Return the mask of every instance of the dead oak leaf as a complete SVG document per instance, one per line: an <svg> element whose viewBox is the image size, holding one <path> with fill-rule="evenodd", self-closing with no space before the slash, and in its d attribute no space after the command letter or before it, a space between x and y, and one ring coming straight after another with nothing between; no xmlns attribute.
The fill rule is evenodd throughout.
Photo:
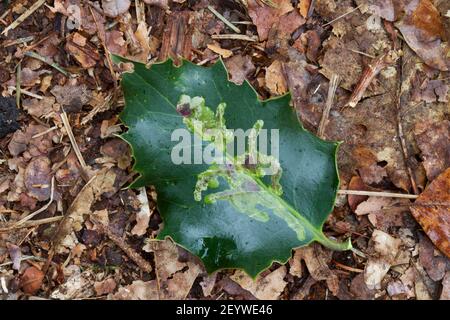
<svg viewBox="0 0 450 320"><path fill-rule="evenodd" d="M450 257L450 191L450 168L447 168L444 172L439 175L425 190L417 199L411 207L411 211L414 217L419 223L433 243L448 257Z"/></svg>

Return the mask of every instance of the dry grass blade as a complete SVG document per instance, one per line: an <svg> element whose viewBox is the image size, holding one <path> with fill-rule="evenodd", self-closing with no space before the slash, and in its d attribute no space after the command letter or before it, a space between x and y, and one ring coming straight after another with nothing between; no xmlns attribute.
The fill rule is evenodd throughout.
<svg viewBox="0 0 450 320"><path fill-rule="evenodd" d="M418 195L404 194L397 193L383 192L366 191L360 190L338 190L338 194L347 195L356 195L369 196L384 197L399 198L414 199L418 198Z"/></svg>
<svg viewBox="0 0 450 320"><path fill-rule="evenodd" d="M86 167L87 167L86 163L83 157L76 141L66 113L64 110L60 115L61 119L63 123L69 138L73 149L82 167L83 171L86 171Z"/></svg>
<svg viewBox="0 0 450 320"><path fill-rule="evenodd" d="M333 104L333 102L335 94L339 81L339 77L337 74L333 74L331 78L327 97L325 109L323 112L322 116L317 133L320 138L324 138L325 129L327 124L328 120L329 113Z"/></svg>
<svg viewBox="0 0 450 320"><path fill-rule="evenodd" d="M222 15L211 6L208 6L208 9L215 15L224 23L235 32L237 33L241 33L240 29L235 26Z"/></svg>

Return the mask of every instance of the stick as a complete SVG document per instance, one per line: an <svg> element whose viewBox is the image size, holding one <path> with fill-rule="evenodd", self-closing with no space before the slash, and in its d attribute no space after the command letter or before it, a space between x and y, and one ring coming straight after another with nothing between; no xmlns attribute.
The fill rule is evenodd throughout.
<svg viewBox="0 0 450 320"><path fill-rule="evenodd" d="M353 92L346 105L354 108L361 99L365 92L367 88L372 81L380 72L382 70L389 65L395 63L398 57L395 51L391 51L388 53L384 54L379 57L372 63L367 66L364 70Z"/></svg>
<svg viewBox="0 0 450 320"><path fill-rule="evenodd" d="M225 24L235 32L237 33L241 33L240 29L238 28L229 21L221 14L217 11L211 6L208 6L208 9L221 20Z"/></svg>
<svg viewBox="0 0 450 320"><path fill-rule="evenodd" d="M324 27L331 24L344 17L352 13L358 9L362 6L362 4L360 5L348 12L343 14L328 22L322 25L322 27Z"/></svg>
<svg viewBox="0 0 450 320"><path fill-rule="evenodd" d="M221 40L224 39L239 40L246 41L255 42L257 41L257 37L255 36L250 36L239 34L220 34L218 35L212 35L211 38L213 39L217 39Z"/></svg>
<svg viewBox="0 0 450 320"><path fill-rule="evenodd" d="M324 136L325 130L328 120L329 113L333 104L333 102L335 94L339 81L339 77L337 74L333 73L330 82L328 92L325 109L323 112L321 120L319 125L318 132L318 136L321 138L325 137Z"/></svg>
<svg viewBox="0 0 450 320"><path fill-rule="evenodd" d="M419 195L403 194L398 193L382 192L364 191L362 190L338 190L338 194L347 195L357 195L370 196L383 197L400 198L413 199L417 199Z"/></svg>
<svg viewBox="0 0 450 320"><path fill-rule="evenodd" d="M35 11L41 6L45 3L46 0L37 0L33 5L15 20L14 22L4 29L1 35L6 34L9 30L13 30L14 29L18 26Z"/></svg>
<svg viewBox="0 0 450 320"><path fill-rule="evenodd" d="M86 172L86 168L87 166L82 155L80 150L77 144L70 125L66 112L63 109L63 111L60 115L61 118L70 140L72 147L73 148L76 155L84 172Z"/></svg>
<svg viewBox="0 0 450 320"><path fill-rule="evenodd" d="M98 231L104 234L112 241L121 249L125 252L130 259L133 260L140 269L148 273L152 271L152 265L147 261L131 247L121 238L111 232L111 230L106 226L99 222L92 221L97 227Z"/></svg>

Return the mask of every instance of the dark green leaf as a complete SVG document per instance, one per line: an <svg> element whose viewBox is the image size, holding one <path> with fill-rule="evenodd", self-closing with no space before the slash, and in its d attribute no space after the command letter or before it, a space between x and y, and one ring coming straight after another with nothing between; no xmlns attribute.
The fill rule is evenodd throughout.
<svg viewBox="0 0 450 320"><path fill-rule="evenodd" d="M158 209L164 220L164 228L158 238L170 237L177 243L202 259L208 272L224 268L242 268L253 277L271 265L273 261L284 263L290 258L292 249L316 241L338 251L351 248L350 242L338 243L325 237L322 231L322 226L333 208L339 182L336 164L337 143L323 141L307 131L299 124L295 111L289 105L290 95L265 101L259 101L253 88L246 82L239 86L227 80L227 70L221 61L208 68L197 66L185 60L181 67L175 67L171 60L147 68L141 63L134 63L134 72L123 74L122 83L126 106L120 117L129 129L122 137L131 144L135 161L134 169L141 175L131 186L155 185L158 195ZM225 120L227 129L251 129L257 120L263 120L265 129L279 129L279 161L283 170L280 182L284 192L280 197L271 189L269 177L259 178L242 169L238 172L243 179L249 179L261 186L260 198L239 198L221 199L213 203L195 200L193 194L199 174L210 168L205 164L174 164L171 159L171 150L179 141L171 141L172 132L178 128L187 128L176 109L178 101L183 94L193 97L203 97L213 112L220 103L226 103ZM205 195L229 189L226 179L219 178L219 189L207 189ZM268 219L251 217L250 211L257 207L267 215ZM244 209L244 203L250 203Z"/></svg>

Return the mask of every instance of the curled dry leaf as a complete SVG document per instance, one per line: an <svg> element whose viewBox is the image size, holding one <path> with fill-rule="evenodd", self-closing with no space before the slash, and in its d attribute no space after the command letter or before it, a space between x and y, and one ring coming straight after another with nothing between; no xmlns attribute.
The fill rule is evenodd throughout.
<svg viewBox="0 0 450 320"><path fill-rule="evenodd" d="M287 271L285 266L282 266L265 276L259 275L255 280L250 277L244 272L240 270L236 271L230 278L237 283L243 288L247 290L253 294L257 298L261 300L277 300L283 291L287 284L287 283L284 279Z"/></svg>
<svg viewBox="0 0 450 320"><path fill-rule="evenodd" d="M102 4L103 10L106 16L113 18L117 17L122 14L126 13L129 9L131 4L131 0L102 0Z"/></svg>
<svg viewBox="0 0 450 320"><path fill-rule="evenodd" d="M396 23L404 38L407 43L426 64L442 71L448 71L450 67L450 48L445 38L445 29L439 12L430 0L409 0L405 7L405 15L402 20Z"/></svg>
<svg viewBox="0 0 450 320"><path fill-rule="evenodd" d="M419 222L423 229L434 244L448 257L450 257L450 188L450 168L448 168L433 181L418 198L411 207L411 211L416 220Z"/></svg>

